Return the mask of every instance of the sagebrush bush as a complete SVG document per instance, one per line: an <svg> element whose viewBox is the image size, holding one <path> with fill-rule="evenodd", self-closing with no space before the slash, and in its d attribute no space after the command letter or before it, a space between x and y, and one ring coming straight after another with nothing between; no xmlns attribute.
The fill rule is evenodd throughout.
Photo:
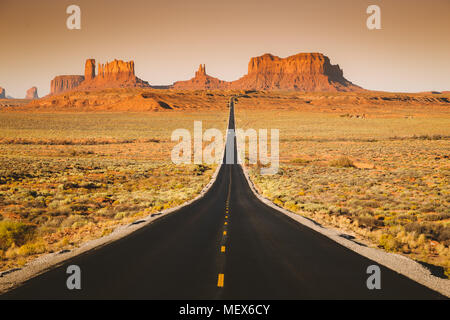
<svg viewBox="0 0 450 320"><path fill-rule="evenodd" d="M355 166L351 159L350 159L347 157L341 157L337 159L330 162L330 166L336 167L347 168L354 168Z"/></svg>
<svg viewBox="0 0 450 320"><path fill-rule="evenodd" d="M290 161L292 162L292 163L304 165L308 164L312 161L300 158L296 158Z"/></svg>
<svg viewBox="0 0 450 320"><path fill-rule="evenodd" d="M35 227L31 225L28 225L18 221L2 220L0 223L0 250L6 250L12 246L21 246L33 238L35 229Z"/></svg>
<svg viewBox="0 0 450 320"><path fill-rule="evenodd" d="M423 234L428 238L432 240L438 241L449 247L450 243L450 226L446 226L438 224L426 223L411 223L405 226L405 230L409 232L414 232L417 234Z"/></svg>
<svg viewBox="0 0 450 320"><path fill-rule="evenodd" d="M385 226L383 221L373 217L358 217L357 220L360 225L370 228L371 230Z"/></svg>

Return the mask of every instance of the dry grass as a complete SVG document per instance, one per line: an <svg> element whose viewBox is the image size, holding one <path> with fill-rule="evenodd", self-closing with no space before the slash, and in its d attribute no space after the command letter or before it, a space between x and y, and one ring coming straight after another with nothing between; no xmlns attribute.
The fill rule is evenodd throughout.
<svg viewBox="0 0 450 320"><path fill-rule="evenodd" d="M354 168L355 166L352 160L347 157L343 156L342 156L337 159L330 162L330 165L334 167L347 168Z"/></svg>
<svg viewBox="0 0 450 320"><path fill-rule="evenodd" d="M120 225L130 223L144 216L182 203L196 196L211 178L216 166L177 165L171 164L170 155L174 142L169 141L173 129L180 128L193 129L193 120L203 120L203 127L226 129L227 112L205 112L191 113L118 114L22 113L0 113L0 270L19 267L40 254L73 248L86 241L106 235Z"/></svg>
<svg viewBox="0 0 450 320"><path fill-rule="evenodd" d="M179 204L195 196L210 178L215 166L173 165L170 161L170 152L175 144L170 141L170 133L177 128L192 128L194 120L203 120L203 126L225 129L228 111L225 107L230 95L241 94L236 110L237 125L241 128L280 128L280 153L281 169L276 176L261 176L257 170L251 170L251 176L262 193L280 206L317 220L326 225L336 226L387 250L402 253L415 259L443 267L449 272L450 176L450 138L449 95L413 95L381 93L346 94L326 93L237 92L204 91L188 92L169 90L120 89L65 94L36 101L27 106L0 104L0 270L20 266L40 254L78 246L83 242L107 234L119 225L131 222L147 214ZM159 111L148 113L119 113L129 111Z"/></svg>
<svg viewBox="0 0 450 320"><path fill-rule="evenodd" d="M272 107L267 100L265 105L259 104L260 110L255 110L254 101L241 99L236 108L237 128L278 128L280 132L280 157L281 167L277 175L261 176L256 166L250 168L251 177L262 194L284 208L314 219L322 224L343 229L356 236L362 241L367 241L386 250L401 253L418 260L443 267L450 276L450 138L450 112L439 108L429 107L404 106L393 111L389 108L371 113L354 106L353 114L366 114L365 118L341 117L339 112L327 111L315 112L311 109L295 108L291 100L288 104L293 108L284 108L287 102L274 101Z"/></svg>

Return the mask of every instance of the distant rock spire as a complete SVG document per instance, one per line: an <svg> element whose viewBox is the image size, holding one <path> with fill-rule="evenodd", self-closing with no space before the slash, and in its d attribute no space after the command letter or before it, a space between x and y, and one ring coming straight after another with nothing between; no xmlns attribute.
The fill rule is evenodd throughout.
<svg viewBox="0 0 450 320"><path fill-rule="evenodd" d="M199 67L198 71L195 74L196 78L198 76L206 76L206 68L205 64L200 64Z"/></svg>
<svg viewBox="0 0 450 320"><path fill-rule="evenodd" d="M229 83L210 76L206 74L206 68L205 64L200 64L198 69L195 73L195 77L189 80L185 81L178 81L173 84L172 88L176 89L185 90L219 90L224 89L222 90L228 89Z"/></svg>
<svg viewBox="0 0 450 320"><path fill-rule="evenodd" d="M91 80L96 77L95 70L95 59L87 59L85 65L85 80Z"/></svg>

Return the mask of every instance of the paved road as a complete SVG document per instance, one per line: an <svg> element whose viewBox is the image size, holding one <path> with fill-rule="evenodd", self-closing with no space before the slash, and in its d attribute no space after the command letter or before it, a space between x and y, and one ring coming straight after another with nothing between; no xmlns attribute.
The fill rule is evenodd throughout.
<svg viewBox="0 0 450 320"><path fill-rule="evenodd" d="M189 206L160 219L125 238L72 259L60 266L29 281L22 286L4 295L2 299L77 299L81 298L98 299L120 298L131 299L337 299L435 299L444 297L389 269L381 267L382 290L367 290L367 267L376 263L365 258L300 224L260 202L252 193L243 174L241 167L235 164L223 164L215 183L205 197ZM82 273L82 290L69 291L66 287L67 266L74 264L80 266ZM232 104L230 115L230 128L234 128L234 107Z"/></svg>

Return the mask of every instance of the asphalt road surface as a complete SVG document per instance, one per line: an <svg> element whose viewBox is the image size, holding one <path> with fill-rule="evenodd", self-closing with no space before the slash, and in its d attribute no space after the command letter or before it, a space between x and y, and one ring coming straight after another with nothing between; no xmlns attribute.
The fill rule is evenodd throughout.
<svg viewBox="0 0 450 320"><path fill-rule="evenodd" d="M236 164L222 164L217 179L205 197L192 204L164 217L126 237L101 248L78 256L55 268L28 281L24 284L0 297L4 299L444 299L441 295L391 270L381 266L381 290L368 290L366 283L368 276L367 267L376 263L338 244L326 237L296 222L259 201L251 191L240 166ZM66 270L69 265L78 265L81 269L81 290L68 290L66 284L67 277ZM234 129L234 103L230 105L230 129Z"/></svg>

